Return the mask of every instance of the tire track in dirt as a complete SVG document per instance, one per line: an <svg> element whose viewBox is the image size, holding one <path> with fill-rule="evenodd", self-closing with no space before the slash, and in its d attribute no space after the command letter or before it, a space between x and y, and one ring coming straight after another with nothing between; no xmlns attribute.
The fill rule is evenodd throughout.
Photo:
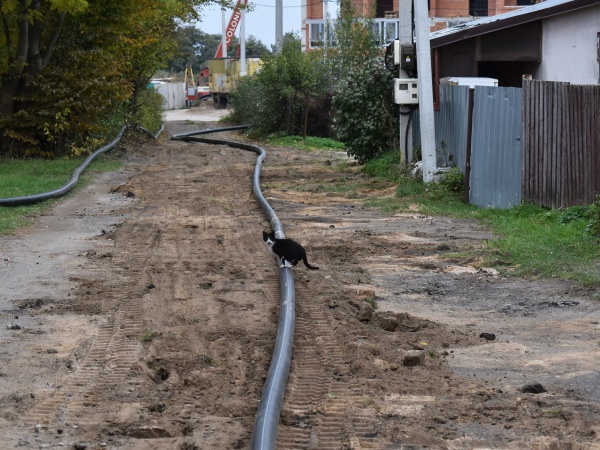
<svg viewBox="0 0 600 450"><path fill-rule="evenodd" d="M331 320L323 309L323 300L312 291L303 283L296 284L297 314L292 366L281 415L281 421L278 432L277 448L286 449L339 449L344 444L351 444L353 448L382 448L375 437L377 433L376 425L368 411L361 411L354 406L362 401L362 391L354 387L347 379L348 366L345 360L343 347L331 331Z"/></svg>
<svg viewBox="0 0 600 450"><path fill-rule="evenodd" d="M153 249L158 248L160 241L160 232L149 228L138 242L128 241L121 253L111 252L112 266L122 269L119 278L106 281L101 301L102 319L98 331L84 357L72 369L72 375L63 379L64 384L60 390L55 390L51 396L34 406L23 418L23 422L27 424L47 423L53 421L82 425L94 425L98 423L97 414L112 415L118 407L99 400L98 396L106 389L111 389L124 383L128 385L126 378L135 367L141 347L139 337L142 327L142 305L143 283L134 283L133 280L140 277L140 273ZM106 267L102 264L92 268L98 278L102 278Z"/></svg>
<svg viewBox="0 0 600 450"><path fill-rule="evenodd" d="M44 398L38 397L22 420L26 425L46 424L49 428L69 428L68 435L84 438L109 428L120 439L143 438L145 448L163 448L185 442L191 430L199 426L210 426L216 416L232 417L233 428L214 438L221 445L228 440L249 442L251 425L268 365L276 324L279 290L275 261L261 241L260 228L268 229L268 222L251 195L250 178L254 154L221 146L196 147L178 143L164 149L165 155L152 161L156 164L136 169L138 174L118 190L135 196L137 203L126 222L99 240L100 250L88 259L85 276L78 279L77 309L82 312L95 310L99 322L94 337L58 388ZM214 363L218 372L235 372L229 381L219 381L217 399L198 403L194 387L196 380L205 390L212 377L189 375L213 370ZM178 402L187 406L183 411L164 411L165 403L156 394L167 389L173 390ZM161 189L149 192L148 178L160 180ZM239 370L229 363L221 369L219 361L226 359L239 361ZM219 392L231 382L230 396ZM228 179L219 191L210 186ZM177 350L168 340L183 342ZM270 322L271 333L259 328ZM180 383L192 385L179 392ZM194 167L203 157L205 162L201 167ZM246 404L242 412L236 404Z"/></svg>

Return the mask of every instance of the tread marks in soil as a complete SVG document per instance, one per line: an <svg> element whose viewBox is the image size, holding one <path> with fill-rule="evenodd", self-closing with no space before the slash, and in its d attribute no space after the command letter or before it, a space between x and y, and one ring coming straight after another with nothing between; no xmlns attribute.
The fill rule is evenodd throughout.
<svg viewBox="0 0 600 450"><path fill-rule="evenodd" d="M102 302L102 312L107 315L107 320L99 329L90 347L82 360L78 362L73 376L64 378L62 387L53 391L51 395L33 407L23 418L23 422L27 424L42 423L55 420L93 426L98 424L96 414L104 414L110 416L118 411L117 405L112 408L104 402L95 402L96 393L124 384L129 385L126 379L129 373L135 366L141 346L139 336L142 330L142 299L144 288L144 283L132 284L132 280L139 278L139 267L143 267L149 247L158 247L160 240L160 232L155 230L145 230L148 235L138 240L140 244L123 249L120 253L113 252L113 265L124 269L120 279L107 281ZM99 403L106 405L103 412L98 409ZM99 272L104 270L100 265L93 269Z"/></svg>
<svg viewBox="0 0 600 450"><path fill-rule="evenodd" d="M347 448L381 448L376 436L377 429L371 414L354 410L353 406L360 402L361 393L345 382L343 374L347 367L344 361L342 348L331 331L327 315L322 309L323 305L302 283L296 283L297 313L292 365L282 409L277 441L277 448L286 449L334 449Z"/></svg>

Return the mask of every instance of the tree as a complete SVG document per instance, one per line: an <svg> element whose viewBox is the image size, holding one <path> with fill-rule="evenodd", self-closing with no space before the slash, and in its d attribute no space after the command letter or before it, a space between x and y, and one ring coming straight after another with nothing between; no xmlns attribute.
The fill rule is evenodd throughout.
<svg viewBox="0 0 600 450"><path fill-rule="evenodd" d="M3 37L5 47L0 64L2 89L0 91L0 118L7 118L13 113L16 94L23 83L23 77L35 77L47 64L51 56L61 31L66 15L70 14L74 15L82 12L89 6L86 0L39 0L35 1L25 0L9 0L0 3L0 13L4 30Z"/></svg>
<svg viewBox="0 0 600 450"><path fill-rule="evenodd" d="M156 69L163 67L175 50L171 37L179 22L197 19L197 9L210 0L106 0L102 2L88 2L84 0L0 0L0 19L3 32L0 36L0 131L3 152L54 155L59 147L79 140L82 132L92 132L120 109L135 108L137 92L144 87Z"/></svg>

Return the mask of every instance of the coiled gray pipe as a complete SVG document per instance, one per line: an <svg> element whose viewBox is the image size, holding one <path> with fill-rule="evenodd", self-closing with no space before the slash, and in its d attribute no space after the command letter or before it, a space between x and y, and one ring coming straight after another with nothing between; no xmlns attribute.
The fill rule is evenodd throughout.
<svg viewBox="0 0 600 450"><path fill-rule="evenodd" d="M294 282L291 269L279 267L280 287L280 309L279 322L273 355L255 420L251 446L251 450L268 450L275 449L277 431L283 399L291 362L295 321L295 295ZM230 141L192 137L197 135L229 130L246 128L248 126L240 126L217 129L212 129L175 135L171 138L178 140L226 145L251 151L258 154L253 175L253 191L262 209L269 220L278 238L285 238L281 223L270 205L265 199L260 188L260 173L263 161L266 157L265 150L257 146Z"/></svg>

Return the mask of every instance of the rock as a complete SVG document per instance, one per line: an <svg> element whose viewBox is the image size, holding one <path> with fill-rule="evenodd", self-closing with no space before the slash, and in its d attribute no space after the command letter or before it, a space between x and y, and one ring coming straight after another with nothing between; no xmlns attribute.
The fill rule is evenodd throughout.
<svg viewBox="0 0 600 450"><path fill-rule="evenodd" d="M479 335L480 338L483 338L487 340L493 340L495 339L495 335L494 333L490 333L484 332Z"/></svg>
<svg viewBox="0 0 600 450"><path fill-rule="evenodd" d="M383 317L379 318L379 325L383 330L391 332L395 331L398 326L398 322L397 318L393 317Z"/></svg>
<svg viewBox="0 0 600 450"><path fill-rule="evenodd" d="M424 364L425 360L425 352L422 350L410 350L405 353L403 361L403 365L408 367L415 366L419 366Z"/></svg>
<svg viewBox="0 0 600 450"><path fill-rule="evenodd" d="M73 445L73 448L76 450L84 450L88 448L89 444L88 442L78 442Z"/></svg>
<svg viewBox="0 0 600 450"><path fill-rule="evenodd" d="M372 318L374 313L374 309L373 308L369 303L365 302L361 302L360 307L360 309L358 313L358 319L362 322L369 322Z"/></svg>
<svg viewBox="0 0 600 450"><path fill-rule="evenodd" d="M530 393L537 394L545 392L547 392L545 388L539 383L534 383L532 384L526 385L520 389L521 392L526 393Z"/></svg>
<svg viewBox="0 0 600 450"><path fill-rule="evenodd" d="M47 353L50 354L54 354L58 353L58 350L53 348L49 348L51 349L47 349Z"/></svg>
<svg viewBox="0 0 600 450"><path fill-rule="evenodd" d="M353 299L351 299L348 301L349 305L350 305L357 309L360 309L361 306L361 302L358 301Z"/></svg>

